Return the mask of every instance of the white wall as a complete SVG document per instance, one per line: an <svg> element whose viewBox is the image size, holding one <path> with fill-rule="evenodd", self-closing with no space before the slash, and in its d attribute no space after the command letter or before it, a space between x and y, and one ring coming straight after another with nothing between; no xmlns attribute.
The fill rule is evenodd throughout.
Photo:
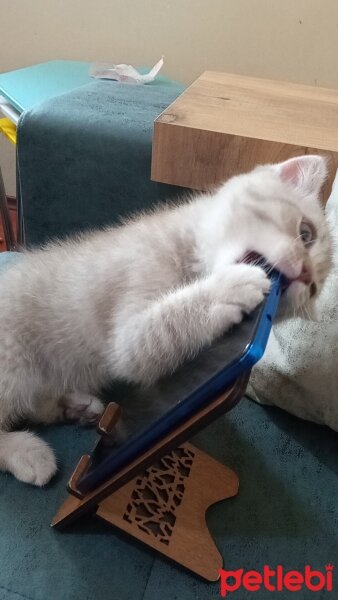
<svg viewBox="0 0 338 600"><path fill-rule="evenodd" d="M338 0L95 0L0 0L1 33L0 72L56 58L79 60L107 60L152 66L163 53L166 61L164 73L188 84L206 69L212 69L338 88L337 58L338 54ZM4 171L8 193L14 193L14 152L8 142L0 141L0 163Z"/></svg>

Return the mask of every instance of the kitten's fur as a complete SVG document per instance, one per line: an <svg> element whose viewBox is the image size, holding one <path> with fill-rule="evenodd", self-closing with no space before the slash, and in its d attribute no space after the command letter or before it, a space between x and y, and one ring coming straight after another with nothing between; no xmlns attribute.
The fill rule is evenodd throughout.
<svg viewBox="0 0 338 600"><path fill-rule="evenodd" d="M296 279L306 267L319 293L330 266L330 236L318 198L326 173L325 160L317 156L306 156L275 165L259 167L250 173L231 179L214 194L198 196L179 206L171 206L137 218L122 226L49 246L45 249L25 253L20 261L1 276L0 307L1 321L0 354L0 469L12 472L18 479L38 485L44 485L57 470L54 454L44 441L25 431L12 431L16 422L22 419L45 423L66 419L79 419L85 422L95 421L103 408L95 393L112 379L121 379L139 384L149 384L175 369L187 358L208 345L261 302L269 287L267 276L261 268L239 263L247 251L256 251L292 279ZM310 285L295 280L286 293L283 302L297 309L309 305ZM302 219L314 224L317 233L315 244L305 247L299 230Z"/></svg>

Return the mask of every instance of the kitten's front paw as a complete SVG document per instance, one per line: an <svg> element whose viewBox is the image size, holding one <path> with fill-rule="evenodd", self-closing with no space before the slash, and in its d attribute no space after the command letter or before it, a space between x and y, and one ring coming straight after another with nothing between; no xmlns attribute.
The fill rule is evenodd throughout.
<svg viewBox="0 0 338 600"><path fill-rule="evenodd" d="M250 265L242 264L238 264L227 268L224 273L217 273L216 278L217 291L213 298L216 299L212 312L226 315L230 324L238 323L242 320L243 314L248 314L254 310L263 300L265 294L269 291L271 282L262 268Z"/></svg>
<svg viewBox="0 0 338 600"><path fill-rule="evenodd" d="M11 454L7 457L6 466L6 470L11 472L18 480L37 486L43 486L48 483L57 470L56 459L53 451L45 442L29 432L15 432L16 440L16 444L12 446Z"/></svg>
<svg viewBox="0 0 338 600"><path fill-rule="evenodd" d="M231 287L232 285L231 296L232 302L239 306L243 312L247 314L249 313L264 300L264 295L269 291L271 283L265 271L260 267L243 264L233 266L234 271L231 275Z"/></svg>

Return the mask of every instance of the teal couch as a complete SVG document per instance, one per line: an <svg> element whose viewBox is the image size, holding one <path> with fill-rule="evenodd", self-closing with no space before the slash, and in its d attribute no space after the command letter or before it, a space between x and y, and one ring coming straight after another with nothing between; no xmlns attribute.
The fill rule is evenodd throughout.
<svg viewBox="0 0 338 600"><path fill-rule="evenodd" d="M275 408L264 408L243 397L239 405L200 434L194 442L239 474L240 490L238 496L212 507L208 514L208 524L224 559L226 569L256 569L261 572L264 565L303 570L307 564L324 572L326 563L335 563L338 553L338 437L329 430L297 419ZM179 192L149 182L152 120L182 89L167 82L146 89L113 87L100 82L86 89L86 96L75 93L56 99L24 116L19 127L18 172L27 243L32 245L73 231L117 221L121 216ZM42 429L41 434L55 449L58 457L59 473L44 490L21 484L9 475L0 473L0 600L130 600L205 600L219 597L219 584L209 584L164 559L93 517L84 518L62 533L52 530L48 524L66 495L66 483L80 455L92 448L96 432L75 426L61 425ZM8 261L16 260L17 256L2 254L0 258L0 268L10 268ZM306 600L312 598L314 593L303 587L295 597ZM253 594L243 588L234 596L244 600ZM255 596L261 600L271 597L271 592L263 589ZM276 593L280 599L290 598L290 591ZM327 591L315 593L315 598L327 598Z"/></svg>

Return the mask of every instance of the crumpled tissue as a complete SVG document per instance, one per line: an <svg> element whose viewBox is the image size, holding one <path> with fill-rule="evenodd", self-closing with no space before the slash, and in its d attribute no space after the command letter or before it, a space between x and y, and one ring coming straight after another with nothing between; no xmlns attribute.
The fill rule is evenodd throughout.
<svg viewBox="0 0 338 600"><path fill-rule="evenodd" d="M147 74L140 74L133 66L124 64L115 65L106 63L93 63L90 67L90 76L95 78L106 79L112 79L124 83L141 85L152 82L156 77L164 63L164 58L162 57Z"/></svg>

